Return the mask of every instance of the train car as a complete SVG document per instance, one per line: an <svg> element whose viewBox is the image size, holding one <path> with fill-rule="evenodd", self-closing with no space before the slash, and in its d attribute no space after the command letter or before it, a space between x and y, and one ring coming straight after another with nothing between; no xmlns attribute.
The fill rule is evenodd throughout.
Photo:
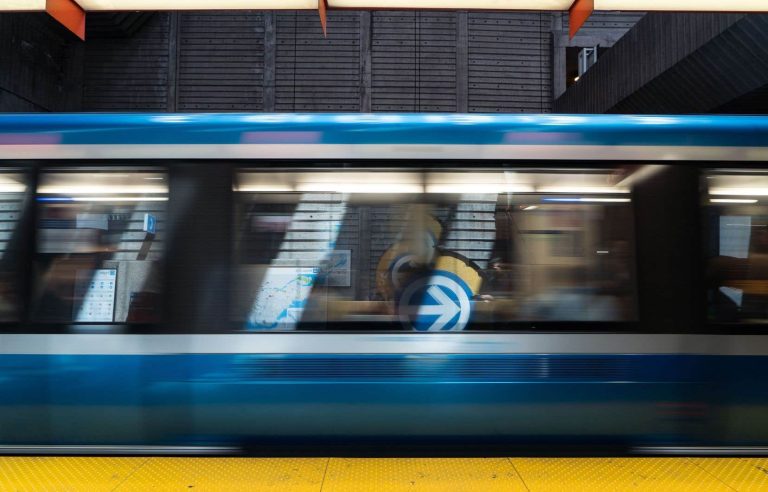
<svg viewBox="0 0 768 492"><path fill-rule="evenodd" d="M501 450L534 453L607 448L637 453L758 453L768 450L768 337L768 118L743 116L653 116L377 114L0 114L0 453L279 453L339 446L342 452L386 453L417 448L435 453Z"/></svg>

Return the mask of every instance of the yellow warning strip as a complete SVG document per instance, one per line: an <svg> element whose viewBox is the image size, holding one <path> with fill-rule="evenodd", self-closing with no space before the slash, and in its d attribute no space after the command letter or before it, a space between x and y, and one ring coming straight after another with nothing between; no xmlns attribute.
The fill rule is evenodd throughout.
<svg viewBox="0 0 768 492"><path fill-rule="evenodd" d="M47 457L0 457L0 491L29 492L50 492L203 491L311 491L316 492L463 491L516 491L527 492L550 491L576 492L581 491L731 491L768 491L768 458L426 458L382 458L372 459L328 458L127 458Z"/></svg>

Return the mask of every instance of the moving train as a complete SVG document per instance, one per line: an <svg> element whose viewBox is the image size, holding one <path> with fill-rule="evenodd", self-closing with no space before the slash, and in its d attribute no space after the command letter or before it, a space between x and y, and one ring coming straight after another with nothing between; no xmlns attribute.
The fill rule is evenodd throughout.
<svg viewBox="0 0 768 492"><path fill-rule="evenodd" d="M430 453L549 452L608 449L634 453L760 453L768 450L768 270L768 116L659 116L379 114L0 114L0 453L286 453L339 446L342 452L385 453L428 449Z"/></svg>

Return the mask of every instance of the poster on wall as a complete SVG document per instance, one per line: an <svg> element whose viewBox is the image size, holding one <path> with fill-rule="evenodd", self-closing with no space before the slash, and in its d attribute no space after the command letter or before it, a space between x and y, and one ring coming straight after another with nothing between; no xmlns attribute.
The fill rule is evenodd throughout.
<svg viewBox="0 0 768 492"><path fill-rule="evenodd" d="M114 311L117 271L116 269L98 269L94 270L76 270L75 299L81 302L74 302L74 311L73 315L74 321L83 322L112 322L114 318Z"/></svg>
<svg viewBox="0 0 768 492"><path fill-rule="evenodd" d="M347 287L351 286L351 250L335 250L328 255L321 267L318 277L318 283L322 285L333 287Z"/></svg>
<svg viewBox="0 0 768 492"><path fill-rule="evenodd" d="M257 330L294 330L301 320L302 316L318 273L316 268L294 267L272 267L268 269L260 286L252 309L247 322L248 329Z"/></svg>

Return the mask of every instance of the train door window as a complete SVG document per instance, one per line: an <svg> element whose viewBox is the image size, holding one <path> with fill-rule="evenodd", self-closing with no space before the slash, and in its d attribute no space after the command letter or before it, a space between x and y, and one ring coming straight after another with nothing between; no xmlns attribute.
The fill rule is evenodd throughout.
<svg viewBox="0 0 768 492"><path fill-rule="evenodd" d="M23 262L22 257L26 249L25 245L26 235L23 231L25 220L24 215L28 209L27 202L30 193L29 188L29 182L25 173L9 172L0 173L0 322L19 321L21 304L20 294L21 288L19 280L24 272L20 272Z"/></svg>
<svg viewBox="0 0 768 492"><path fill-rule="evenodd" d="M625 176L615 170L520 170L510 171L354 171L268 172L244 171L237 175L236 189L235 299L232 318L247 330L325 329L442 331L472 329L520 329L514 323L538 320L565 321L625 321L635 319L633 229L630 190L620 183Z"/></svg>
<svg viewBox="0 0 768 492"><path fill-rule="evenodd" d="M708 317L710 321L725 322L767 323L768 317L768 172L756 170L714 169L705 172L703 179L706 193L704 206L706 239L707 287Z"/></svg>
<svg viewBox="0 0 768 492"><path fill-rule="evenodd" d="M129 169L120 170L84 169L41 172L37 193L38 202L35 265L37 284L34 297L33 316L36 321L59 323L151 323L160 321L162 286L161 260L163 255L164 229L168 190L165 172Z"/></svg>

